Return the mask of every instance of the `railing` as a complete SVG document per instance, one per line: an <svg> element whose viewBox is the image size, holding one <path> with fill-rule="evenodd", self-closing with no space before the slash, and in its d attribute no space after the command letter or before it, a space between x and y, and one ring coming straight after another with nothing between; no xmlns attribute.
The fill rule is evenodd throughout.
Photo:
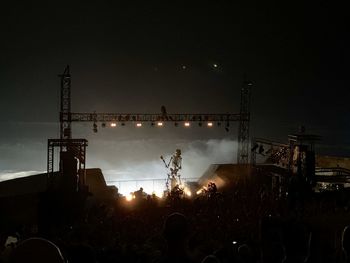
<svg viewBox="0 0 350 263"><path fill-rule="evenodd" d="M329 167L327 168L315 168L315 175L324 176L332 176L336 175L343 176L350 176L350 169L348 169L340 167Z"/></svg>
<svg viewBox="0 0 350 263"><path fill-rule="evenodd" d="M110 180L106 181L107 185L113 185L117 187L120 193L126 194L137 190L141 187L143 188L145 192L149 193L156 192L160 192L164 190L165 190L166 178L150 178L146 179L136 179L114 180ZM192 182L196 182L200 178L181 178L182 183Z"/></svg>

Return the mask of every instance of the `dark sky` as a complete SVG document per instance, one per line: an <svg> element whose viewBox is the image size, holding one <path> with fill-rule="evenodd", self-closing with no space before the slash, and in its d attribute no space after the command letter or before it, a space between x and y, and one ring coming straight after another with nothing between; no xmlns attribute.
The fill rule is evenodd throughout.
<svg viewBox="0 0 350 263"><path fill-rule="evenodd" d="M0 132L0 170L17 169L19 161L26 163L33 169L45 168L45 159L36 167L36 161L15 147L19 145L29 151L36 143L40 158L46 156L46 139L57 135L59 81L56 75L62 72L66 64L70 64L72 76L72 109L77 112L158 112L161 105L166 105L169 112L239 112L240 89L244 73L253 81L251 136L285 140L287 134L296 131L302 123L309 131L323 136L323 146L319 148L322 153L349 155L349 98L348 94L349 46L345 6L336 1L261 1L257 4L252 1L213 1L209 4L199 3L192 6L187 0L170 4L165 0L163 4L148 2L143 4L99 1L88 3L81 1L40 3L32 1L9 3L1 8L0 108L2 128ZM171 142L171 138L193 140L225 139L229 136L219 130L209 134L195 130L164 135L145 130L141 133L129 129L126 135L117 134L112 140L133 139L161 137ZM74 137L93 136L90 125L85 129L75 129ZM98 140L107 139L107 135L101 134ZM230 138L235 139L234 131Z"/></svg>

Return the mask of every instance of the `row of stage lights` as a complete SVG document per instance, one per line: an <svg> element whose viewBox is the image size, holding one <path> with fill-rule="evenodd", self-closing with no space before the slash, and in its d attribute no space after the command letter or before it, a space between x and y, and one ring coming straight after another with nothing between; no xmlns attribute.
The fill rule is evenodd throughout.
<svg viewBox="0 0 350 263"><path fill-rule="evenodd" d="M210 128L215 126L213 122L207 122L204 124L201 122L199 122L198 125L199 127L203 127L201 126L205 125ZM162 127L164 126L164 122L160 122L151 122L151 127L155 127L154 126L158 127ZM117 122L110 122L109 125L112 129L113 128L117 127ZM192 123L188 122L183 122L183 126L186 127L190 127ZM98 128L96 123L94 123L93 126L93 130L95 133L99 130L96 129ZM141 122L137 122L135 125L135 127L139 127L138 128L143 126L143 123ZM225 130L228 131L229 131L229 123L226 123ZM102 129L103 128L107 127L107 124L103 122L101 125ZM178 122L174 122L174 126L178 128L179 124ZM217 122L216 124L219 128L221 126L221 122ZM121 122L120 125L120 126L124 126L126 125L125 122Z"/></svg>

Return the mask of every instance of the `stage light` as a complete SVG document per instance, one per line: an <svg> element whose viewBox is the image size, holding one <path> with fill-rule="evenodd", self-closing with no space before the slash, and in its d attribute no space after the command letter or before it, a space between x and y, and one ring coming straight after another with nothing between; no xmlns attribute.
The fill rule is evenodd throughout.
<svg viewBox="0 0 350 263"><path fill-rule="evenodd" d="M213 123L212 122L208 122L207 125L208 127L212 127L213 125Z"/></svg>
<svg viewBox="0 0 350 263"><path fill-rule="evenodd" d="M260 145L259 150L259 154L263 154L264 150L265 152L263 145Z"/></svg>
<svg viewBox="0 0 350 263"><path fill-rule="evenodd" d="M93 123L93 132L96 133L98 132L97 125L96 123Z"/></svg>
<svg viewBox="0 0 350 263"><path fill-rule="evenodd" d="M162 122L158 122L157 125L158 127L162 127L163 125L163 123Z"/></svg>
<svg viewBox="0 0 350 263"><path fill-rule="evenodd" d="M229 132L229 122L227 122L225 128L226 132Z"/></svg>
<svg viewBox="0 0 350 263"><path fill-rule="evenodd" d="M188 197L191 197L192 196L192 192L190 190L186 190L185 193Z"/></svg>
<svg viewBox="0 0 350 263"><path fill-rule="evenodd" d="M116 127L118 125L116 123L112 122L110 125L110 127Z"/></svg>
<svg viewBox="0 0 350 263"><path fill-rule="evenodd" d="M254 152L256 151L259 146L260 145L256 144L252 147L251 151Z"/></svg>
<svg viewBox="0 0 350 263"><path fill-rule="evenodd" d="M190 123L189 122L185 122L184 125L186 127L190 127Z"/></svg>
<svg viewBox="0 0 350 263"><path fill-rule="evenodd" d="M135 199L135 195L132 193L131 193L125 197L126 201L130 202Z"/></svg>
<svg viewBox="0 0 350 263"><path fill-rule="evenodd" d="M136 126L138 127L142 127L142 123L137 123Z"/></svg>

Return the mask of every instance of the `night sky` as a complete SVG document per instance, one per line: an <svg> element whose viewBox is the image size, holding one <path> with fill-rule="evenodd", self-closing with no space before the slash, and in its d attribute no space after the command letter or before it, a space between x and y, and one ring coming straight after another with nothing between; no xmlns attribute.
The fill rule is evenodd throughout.
<svg viewBox="0 0 350 263"><path fill-rule="evenodd" d="M168 113L188 112L239 113L240 89L245 73L253 83L251 135L285 142L287 134L297 131L300 125L305 125L307 131L323 136L323 145L318 148L320 153L336 155L350 155L348 134L350 130L348 85L349 53L348 31L346 27L346 8L336 1L288 1L262 1L258 4L248 1L227 4L223 1L213 1L209 4L190 5L188 1L173 3L122 4L115 0L113 4L102 1L91 3L81 2L56 2L36 3L28 1L22 4L18 2L1 7L0 111L0 175L23 171L42 171L46 169L46 139L58 137L59 81L57 74L61 74L68 63L71 67L72 81L72 112L160 112L161 105L166 105ZM162 130L146 127L139 129L128 127L101 130L95 135L92 131L92 124L73 124L73 136L89 139L88 166L117 171L125 178L126 170L133 176L131 167L137 166L139 173L157 173L163 169L158 155L169 155L178 147L182 148L188 161L187 175L194 175L193 167L200 166L199 173L211 162L229 162L234 160L238 125L232 124L229 134L222 129L182 128L166 127ZM145 177L159 177L163 175L146 174ZM150 163L157 168L147 171Z"/></svg>

